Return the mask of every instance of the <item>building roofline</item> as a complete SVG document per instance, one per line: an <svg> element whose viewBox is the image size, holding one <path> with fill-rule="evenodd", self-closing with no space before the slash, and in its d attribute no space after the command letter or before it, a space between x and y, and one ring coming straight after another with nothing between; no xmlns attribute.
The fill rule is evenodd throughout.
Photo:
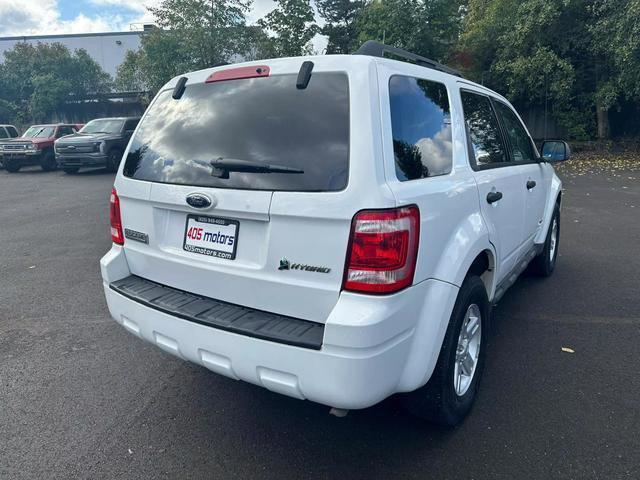
<svg viewBox="0 0 640 480"><path fill-rule="evenodd" d="M43 40L63 38L86 37L118 36L127 35L140 35L146 32L142 31L125 31L123 32L107 32L87 33L65 34L39 35L12 36L8 37L0 37L0 41L9 41L16 40L20 41L35 40Z"/></svg>

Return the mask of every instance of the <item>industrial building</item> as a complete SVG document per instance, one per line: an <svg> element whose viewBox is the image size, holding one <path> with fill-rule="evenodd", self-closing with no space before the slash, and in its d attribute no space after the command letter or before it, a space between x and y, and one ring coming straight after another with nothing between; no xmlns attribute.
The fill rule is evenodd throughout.
<svg viewBox="0 0 640 480"><path fill-rule="evenodd" d="M94 33L26 36L0 37L0 63L4 62L4 52L13 48L17 43L24 42L33 44L58 42L64 45L71 51L83 48L110 76L115 77L118 66L122 63L128 50L137 50L140 45L140 40L144 30L137 31ZM145 25L145 30L149 27Z"/></svg>

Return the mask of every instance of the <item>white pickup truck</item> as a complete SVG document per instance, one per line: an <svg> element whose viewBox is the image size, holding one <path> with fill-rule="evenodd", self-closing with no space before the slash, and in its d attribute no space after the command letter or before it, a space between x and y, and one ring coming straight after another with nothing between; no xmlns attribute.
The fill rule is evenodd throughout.
<svg viewBox="0 0 640 480"><path fill-rule="evenodd" d="M340 411L365 408L399 392L412 412L441 424L456 425L472 407L483 368L491 307L527 266L544 275L551 275L557 258L560 220L561 184L550 163L569 158L569 146L561 141L544 142L541 157L520 118L506 99L431 60L369 41L356 54L275 59L230 65L189 73L168 82L150 105L125 151L111 196L112 248L100 262L109 313L129 332L180 358L195 362L221 375L254 383L279 393L324 404Z"/></svg>

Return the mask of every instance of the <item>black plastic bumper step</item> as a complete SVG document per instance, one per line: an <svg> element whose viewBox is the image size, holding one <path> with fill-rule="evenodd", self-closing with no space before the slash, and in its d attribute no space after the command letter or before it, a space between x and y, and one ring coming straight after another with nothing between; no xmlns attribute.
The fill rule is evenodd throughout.
<svg viewBox="0 0 640 480"><path fill-rule="evenodd" d="M322 345L324 325L317 323L253 309L189 293L153 282L134 275L110 283L110 288L126 297L149 307L192 322L236 333L271 341L307 348L319 350Z"/></svg>

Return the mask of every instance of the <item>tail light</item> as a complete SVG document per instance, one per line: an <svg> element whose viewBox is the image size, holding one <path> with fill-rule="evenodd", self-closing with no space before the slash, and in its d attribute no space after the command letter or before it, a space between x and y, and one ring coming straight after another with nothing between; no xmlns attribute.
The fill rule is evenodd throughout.
<svg viewBox="0 0 640 480"><path fill-rule="evenodd" d="M415 270L419 238L420 213L417 206L408 206L395 209L360 211L353 219L343 286L346 290L361 292L382 294L395 292L412 284Z"/></svg>
<svg viewBox="0 0 640 480"><path fill-rule="evenodd" d="M111 236L113 243L120 245L124 245L124 238L121 219L120 208L120 204L118 196L114 187L111 192L110 201L110 224Z"/></svg>

